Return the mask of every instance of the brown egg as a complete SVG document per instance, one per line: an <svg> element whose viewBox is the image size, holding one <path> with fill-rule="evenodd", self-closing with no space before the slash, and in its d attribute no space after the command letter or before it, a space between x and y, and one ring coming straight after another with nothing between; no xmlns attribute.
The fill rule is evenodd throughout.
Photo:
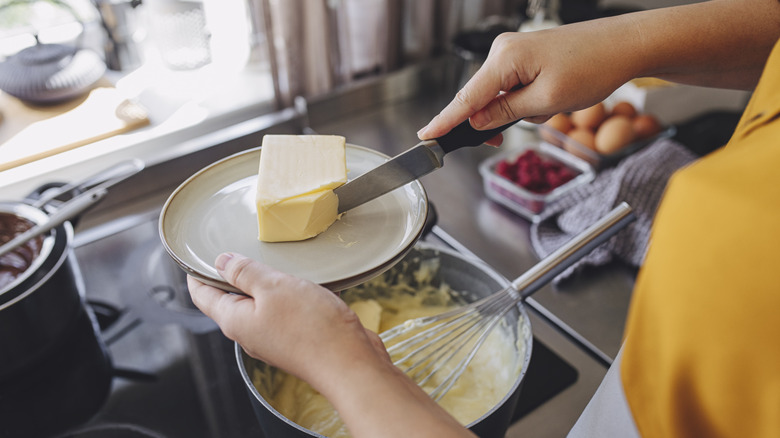
<svg viewBox="0 0 780 438"><path fill-rule="evenodd" d="M613 116L602 123L595 135L595 147L598 152L605 155L611 154L616 152L630 143L635 140L635 134L633 128L631 119L624 116Z"/></svg>
<svg viewBox="0 0 780 438"><path fill-rule="evenodd" d="M605 106L601 101L599 103L588 108L572 112L571 116L571 120L574 126L580 128L585 128L594 130L603 122L607 115Z"/></svg>
<svg viewBox="0 0 780 438"><path fill-rule="evenodd" d="M642 114L633 119L632 124L636 137L642 139L651 137L661 131L661 123L653 116L649 114Z"/></svg>
<svg viewBox="0 0 780 438"><path fill-rule="evenodd" d="M574 155L586 160L591 160L596 156L591 152L595 150L595 135L590 129L574 128L569 132L565 142L564 143L563 148Z"/></svg>
<svg viewBox="0 0 780 438"><path fill-rule="evenodd" d="M566 135L573 127L572 123L569 116L565 113L560 113L551 117L545 124L558 131Z"/></svg>
<svg viewBox="0 0 780 438"><path fill-rule="evenodd" d="M625 116L629 118L633 118L637 116L638 113L635 107L630 103L626 101L621 101L616 103L613 107L611 111L611 116L620 115Z"/></svg>
<svg viewBox="0 0 780 438"><path fill-rule="evenodd" d="M562 135L559 135L546 129L540 129L539 132L541 138L549 143L559 147L563 147L563 136L571 130L573 126L568 115L564 113L560 113L553 116L544 123L545 126L562 134Z"/></svg>

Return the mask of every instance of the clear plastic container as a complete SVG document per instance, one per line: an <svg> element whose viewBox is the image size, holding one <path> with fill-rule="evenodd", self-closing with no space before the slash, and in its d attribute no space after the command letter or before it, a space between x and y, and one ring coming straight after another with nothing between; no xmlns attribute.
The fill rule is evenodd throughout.
<svg viewBox="0 0 780 438"><path fill-rule="evenodd" d="M611 154L602 154L572 139L565 134L550 127L542 124L537 126L541 137L550 139L551 145L564 149L568 152L588 162L596 171L614 165L625 157L638 151L657 140L671 137L676 133L676 129L672 126L666 127L656 135L629 144L617 151Z"/></svg>
<svg viewBox="0 0 780 438"><path fill-rule="evenodd" d="M484 190L489 199L501 204L523 217L535 222L539 220L542 213L564 197L574 188L590 183L595 178L595 171L589 163L559 148L544 142L525 143L519 147L499 153L487 159L480 164L479 169L483 179ZM575 177L550 191L545 193L534 192L499 174L496 169L500 162L513 162L528 150L533 150L544 160L560 163L575 173Z"/></svg>

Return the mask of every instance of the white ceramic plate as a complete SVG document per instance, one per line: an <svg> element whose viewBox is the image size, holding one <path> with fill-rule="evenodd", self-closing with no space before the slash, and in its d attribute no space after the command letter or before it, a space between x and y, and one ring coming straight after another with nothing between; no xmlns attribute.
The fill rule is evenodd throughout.
<svg viewBox="0 0 780 438"><path fill-rule="evenodd" d="M409 251L421 235L428 211L427 196L420 182L415 181L347 212L327 230L314 238L297 242L259 242L255 200L255 189L261 149L256 148L227 157L199 171L179 186L170 196L161 211L159 230L162 241L168 253L187 273L213 286L236 292L234 288L224 281L213 266L216 257L223 252L238 252L282 271L313 281L336 292L359 284L391 267ZM346 156L349 180L354 178L388 160L387 156L371 149L347 144Z"/></svg>

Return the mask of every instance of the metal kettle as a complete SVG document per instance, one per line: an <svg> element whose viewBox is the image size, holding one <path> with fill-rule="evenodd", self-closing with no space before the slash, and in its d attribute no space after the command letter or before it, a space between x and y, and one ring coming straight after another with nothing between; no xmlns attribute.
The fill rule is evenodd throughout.
<svg viewBox="0 0 780 438"><path fill-rule="evenodd" d="M23 101L35 104L51 104L63 102L83 95L104 75L106 68L104 63L96 53L88 49L81 49L65 44L44 44L39 42L24 49L0 63L0 89Z"/></svg>

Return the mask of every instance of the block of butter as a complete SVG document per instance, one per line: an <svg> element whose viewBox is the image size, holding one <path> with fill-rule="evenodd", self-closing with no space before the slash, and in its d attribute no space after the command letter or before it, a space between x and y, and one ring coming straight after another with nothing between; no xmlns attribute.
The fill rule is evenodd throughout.
<svg viewBox="0 0 780 438"><path fill-rule="evenodd" d="M259 231L259 240L268 242L297 241L314 237L329 228L338 218L338 198L332 191L347 181L345 138L340 136L322 135L264 135L260 157L256 199Z"/></svg>

